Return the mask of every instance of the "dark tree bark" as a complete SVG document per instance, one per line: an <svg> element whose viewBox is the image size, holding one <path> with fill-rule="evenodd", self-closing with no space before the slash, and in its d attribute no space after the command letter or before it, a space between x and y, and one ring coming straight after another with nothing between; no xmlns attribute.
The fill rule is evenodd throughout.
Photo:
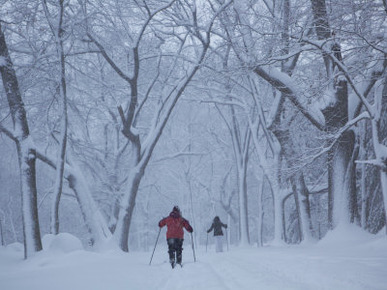
<svg viewBox="0 0 387 290"><path fill-rule="evenodd" d="M0 71L7 98L14 127L14 138L12 138L16 144L19 162L21 186L22 200L23 233L24 237L24 255L26 259L36 252L42 250L42 246L40 232L37 203L36 170L35 171L36 156L36 152L33 146L31 146L32 141L30 136L27 118L21 94L19 89L18 80L8 50L3 30L0 22L0 58L4 58L5 64L0 66Z"/></svg>
<svg viewBox="0 0 387 290"><path fill-rule="evenodd" d="M355 178L354 172L348 172L349 169L354 170L354 166L350 166L351 157L353 153L354 145L354 135L352 131L348 131L343 134L332 148L328 151L328 183L329 189L328 222L331 229L335 227L339 219L340 212L344 209L346 222L350 221L351 208L337 209L336 207L343 203L338 201L343 198L345 207L350 207L349 199L350 200L352 181L346 181L348 177ZM335 103L323 110L326 122L326 130L328 134L335 134L348 120L348 85L346 79L339 76L334 80L335 98ZM319 40L329 40L331 34L325 0L311 0L314 17L314 24L317 36ZM334 67L333 63L327 54L322 53L328 78L332 76ZM334 42L332 46L335 55L342 59L339 43Z"/></svg>
<svg viewBox="0 0 387 290"><path fill-rule="evenodd" d="M349 169L353 171L355 167L350 165L350 163L354 148L355 138L352 131L347 131L341 135L335 145L328 152L328 209L328 220L329 226L332 230L338 221L339 217L338 216L341 209L335 208L341 205L340 204L339 199L344 198L347 202L344 203L346 207L350 206L349 202L352 188L352 181L346 181L348 177L355 178L354 173L348 171ZM323 112L326 119L326 131L330 134L334 134L343 126L348 122L348 88L347 81L342 80L338 82L336 90L336 102L331 106L326 108ZM348 223L350 220L349 212L353 211L349 208L343 208L347 215L345 218Z"/></svg>

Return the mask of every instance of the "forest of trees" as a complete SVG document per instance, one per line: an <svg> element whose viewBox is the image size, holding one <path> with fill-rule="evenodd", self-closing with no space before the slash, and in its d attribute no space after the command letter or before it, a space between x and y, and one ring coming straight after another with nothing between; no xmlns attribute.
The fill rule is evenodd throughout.
<svg viewBox="0 0 387 290"><path fill-rule="evenodd" d="M317 241L339 225L354 224L371 233L377 233L385 228L387 207L387 48L386 27L387 3L382 0L0 0L0 210L1 244L24 242L25 259L41 250L43 235L70 232L95 249L108 243L123 250L149 250L157 234L157 222L177 204L193 226L196 244L205 244L206 230L215 214L230 225L228 239L235 245L278 243L296 244Z"/></svg>

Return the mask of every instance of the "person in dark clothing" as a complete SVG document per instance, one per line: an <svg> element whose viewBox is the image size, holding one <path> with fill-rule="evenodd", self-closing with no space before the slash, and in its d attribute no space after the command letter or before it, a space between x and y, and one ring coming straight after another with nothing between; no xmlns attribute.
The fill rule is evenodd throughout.
<svg viewBox="0 0 387 290"><path fill-rule="evenodd" d="M210 233L213 229L216 245L216 252L223 252L223 234L222 227L226 228L227 230L227 224L223 224L218 216L216 216L213 221L212 225L211 225L210 229L207 230L207 233Z"/></svg>
<svg viewBox="0 0 387 290"><path fill-rule="evenodd" d="M159 225L160 228L167 226L167 231L166 236L168 245L168 249L169 257L172 268L176 265L176 263L181 265L182 261L182 252L183 248L182 247L184 239L184 233L183 228L185 228L188 232L192 233L193 229L187 220L182 217L179 207L175 206L169 216L160 220Z"/></svg>

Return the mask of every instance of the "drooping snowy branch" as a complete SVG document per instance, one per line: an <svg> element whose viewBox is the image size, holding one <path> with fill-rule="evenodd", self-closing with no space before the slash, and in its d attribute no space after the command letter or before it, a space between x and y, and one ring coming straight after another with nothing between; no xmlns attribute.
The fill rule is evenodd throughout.
<svg viewBox="0 0 387 290"><path fill-rule="evenodd" d="M321 111L316 107L312 105L307 104L298 97L302 95L298 90L297 87L289 76L275 68L264 69L263 67L258 66L253 69L255 73L256 73L271 84L274 87L286 96L305 116L314 125L321 130L323 130L325 125L325 119Z"/></svg>
<svg viewBox="0 0 387 290"><path fill-rule="evenodd" d="M350 73L344 63L338 59L332 51L326 49L324 45L319 42L314 42L308 39L304 42L311 44L320 50L322 53L330 58L343 74L345 78L350 85L356 95L361 101L372 119L375 113L371 105L364 94L365 93L369 92L370 89L367 88L364 93L358 88L350 74ZM387 67L387 59L383 61L383 68L381 71L376 73L380 76ZM369 85L372 86L374 82Z"/></svg>

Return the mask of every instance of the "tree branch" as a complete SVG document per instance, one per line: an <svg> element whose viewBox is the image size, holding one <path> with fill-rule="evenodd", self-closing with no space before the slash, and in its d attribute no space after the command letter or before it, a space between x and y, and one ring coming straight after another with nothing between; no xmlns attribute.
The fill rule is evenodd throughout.
<svg viewBox="0 0 387 290"><path fill-rule="evenodd" d="M8 137L14 141L17 142L17 139L12 132L7 129L0 124L0 132L2 132Z"/></svg>

